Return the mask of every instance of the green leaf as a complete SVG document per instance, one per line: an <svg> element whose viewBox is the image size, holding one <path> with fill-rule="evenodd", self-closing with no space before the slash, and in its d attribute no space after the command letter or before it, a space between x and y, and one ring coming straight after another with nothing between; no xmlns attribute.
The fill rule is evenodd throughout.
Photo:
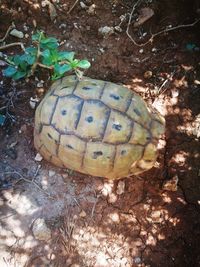
<svg viewBox="0 0 200 267"><path fill-rule="evenodd" d="M54 68L54 72L60 75L64 74L66 72L71 70L71 69L70 65L66 64L63 65L55 64Z"/></svg>
<svg viewBox="0 0 200 267"><path fill-rule="evenodd" d="M71 70L71 69L70 65L66 64L62 65L59 65L58 63L54 65L54 72L52 76L52 80L55 80L61 78L64 74L66 72Z"/></svg>
<svg viewBox="0 0 200 267"><path fill-rule="evenodd" d="M13 58L13 60L14 64L18 66L21 62L22 60L21 61L21 56L19 55L15 55Z"/></svg>
<svg viewBox="0 0 200 267"><path fill-rule="evenodd" d="M43 32L41 31L37 31L36 33L32 35L32 41L39 41L45 38L45 36Z"/></svg>
<svg viewBox="0 0 200 267"><path fill-rule="evenodd" d="M79 60L78 67L81 68L86 69L90 67L91 65L89 61L87 60L81 60L80 62Z"/></svg>
<svg viewBox="0 0 200 267"><path fill-rule="evenodd" d="M3 70L3 75L7 77L12 77L17 71L17 69L15 67L11 66L7 67L7 68Z"/></svg>
<svg viewBox="0 0 200 267"><path fill-rule="evenodd" d="M47 49L43 51L42 54L42 63L49 66L54 64L58 62L59 54L58 56L58 51L56 50L51 50Z"/></svg>
<svg viewBox="0 0 200 267"><path fill-rule="evenodd" d="M41 47L43 49L51 49L49 50L56 49L58 46L58 42L56 38L51 37L49 38L45 38L41 40L40 48Z"/></svg>
<svg viewBox="0 0 200 267"><path fill-rule="evenodd" d="M33 56L29 54L23 54L20 59L21 59L20 65L23 61L25 62L29 64L29 65L33 65L34 61L35 63L36 57L37 56Z"/></svg>
<svg viewBox="0 0 200 267"><path fill-rule="evenodd" d="M75 59L74 60L70 62L70 65L72 69L76 69L78 66L79 60Z"/></svg>
<svg viewBox="0 0 200 267"><path fill-rule="evenodd" d="M43 44L52 43L57 43L57 39L52 37L47 37L49 38L45 38L41 40L42 45Z"/></svg>
<svg viewBox="0 0 200 267"><path fill-rule="evenodd" d="M67 52L61 51L63 52L59 52L59 60L68 60L69 62L73 61L75 53L73 52Z"/></svg>
<svg viewBox="0 0 200 267"><path fill-rule="evenodd" d="M31 47L33 46L27 48L26 47L25 52L33 56L36 56L37 52L37 48L35 47Z"/></svg>
<svg viewBox="0 0 200 267"><path fill-rule="evenodd" d="M47 49L45 50L41 53L42 59L42 64L49 66L51 66L53 64L51 56L50 51L51 50Z"/></svg>
<svg viewBox="0 0 200 267"><path fill-rule="evenodd" d="M11 77L15 80L17 80L22 78L26 76L27 74L27 72L25 71L18 71Z"/></svg>
<svg viewBox="0 0 200 267"><path fill-rule="evenodd" d="M3 126L5 122L6 118L7 117L1 114L0 115L0 126Z"/></svg>

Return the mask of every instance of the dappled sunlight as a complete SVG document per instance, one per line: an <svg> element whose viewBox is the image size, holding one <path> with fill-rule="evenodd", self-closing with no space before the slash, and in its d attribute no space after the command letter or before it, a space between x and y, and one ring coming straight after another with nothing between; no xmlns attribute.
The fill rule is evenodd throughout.
<svg viewBox="0 0 200 267"><path fill-rule="evenodd" d="M179 152L175 154L172 158L172 162L173 161L177 163L181 166L183 166L187 167L189 166L185 165L186 160L189 155L189 153L187 153L184 151L179 151Z"/></svg>
<svg viewBox="0 0 200 267"><path fill-rule="evenodd" d="M97 79L119 83L135 91L146 101L148 106L160 112L166 119L166 131L158 142L158 155L153 168L139 175L113 181L81 174L71 170L57 168L43 160L36 162L33 141L34 111L29 101L37 95L41 96L49 89L50 79L48 72L44 75L42 71L24 81L12 82L7 78L1 76L0 97L5 98L0 111L9 112L16 121L8 124L2 128L0 147L0 180L2 187L0 198L0 267L123 267L139 267L198 266L200 262L199 248L200 232L200 218L199 214L200 202L200 153L199 148L200 126L199 91L200 82L199 71L199 29L193 27L160 34L145 46L139 47L133 43L127 35L126 29L131 9L131 1L76 1L72 0L48 1L31 0L19 1L10 1L2 0L0 5L2 15L1 38L12 22L16 22L16 28L24 34L24 38L19 40L9 35L5 44L19 41L30 45L32 33L39 29L58 39L61 50L75 51L79 59L83 57L89 60L92 66L84 75ZM192 22L197 16L188 0L179 5L166 0L162 1L136 1L141 4L134 10L130 26L131 35L141 43L154 32L177 25L181 22ZM138 28L134 28L134 21L138 18L141 8L149 6L155 13L152 18ZM104 26L113 28L113 33L104 37L98 30ZM19 47L14 46L2 52L8 55L15 54ZM195 45L198 50L192 49L188 50L188 46ZM121 30L117 31L115 27L120 23ZM172 7L176 9L176 14L172 12ZM94 4L93 14L90 7ZM13 88L17 89L13 96ZM11 98L13 102L7 106ZM159 25L160 18L164 18Z"/></svg>

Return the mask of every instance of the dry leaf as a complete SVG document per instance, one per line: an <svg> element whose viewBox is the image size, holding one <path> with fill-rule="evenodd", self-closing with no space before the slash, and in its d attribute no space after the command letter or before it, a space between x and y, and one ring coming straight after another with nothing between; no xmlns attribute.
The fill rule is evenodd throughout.
<svg viewBox="0 0 200 267"><path fill-rule="evenodd" d="M138 27L145 23L148 20L154 15L154 11L150 8L146 7L148 8L142 8L140 11L139 17L138 18L138 22L137 20L134 24L134 27Z"/></svg>

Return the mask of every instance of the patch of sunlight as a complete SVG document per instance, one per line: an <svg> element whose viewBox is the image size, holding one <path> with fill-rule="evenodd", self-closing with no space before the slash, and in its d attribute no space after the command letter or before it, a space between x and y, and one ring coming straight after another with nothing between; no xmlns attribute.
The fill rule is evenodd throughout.
<svg viewBox="0 0 200 267"><path fill-rule="evenodd" d="M179 222L180 224L180 219L176 217L172 218L169 218L169 222L171 222L173 226L176 226Z"/></svg>
<svg viewBox="0 0 200 267"><path fill-rule="evenodd" d="M189 153L187 153L184 151L180 151L174 155L172 159L177 163L178 163L179 166L184 166L187 158L189 155Z"/></svg>
<svg viewBox="0 0 200 267"><path fill-rule="evenodd" d="M120 221L119 214L115 212L108 215L108 216L111 221L112 222L119 223Z"/></svg>
<svg viewBox="0 0 200 267"><path fill-rule="evenodd" d="M25 237L20 239L21 240L18 240L17 246L22 248L25 249L30 249L36 246L38 243L34 238L33 236L29 235Z"/></svg>
<svg viewBox="0 0 200 267"><path fill-rule="evenodd" d="M113 232L110 226L107 229L106 225L102 230L98 227L91 226L84 227L81 229L75 229L72 237L74 240L76 245L76 249L78 253L85 261L89 261L88 260L93 262L91 266L97 266L95 267L106 266L106 267L113 266L124 266L124 262L131 263L132 259L129 254L130 253L124 254L124 250L128 252L132 247L128 241L126 242L123 234ZM112 214L115 218L116 214ZM117 218L119 218L117 214Z"/></svg>
<svg viewBox="0 0 200 267"><path fill-rule="evenodd" d="M163 233L159 233L158 236L158 240L164 240L166 238L164 234Z"/></svg>
<svg viewBox="0 0 200 267"><path fill-rule="evenodd" d="M165 193L161 193L163 194L161 195L164 202L166 203L170 203L173 201L171 199L166 192Z"/></svg>
<svg viewBox="0 0 200 267"><path fill-rule="evenodd" d="M142 83L143 81L144 80L137 78L136 78L132 79L133 84L134 83L138 83L138 82Z"/></svg>
<svg viewBox="0 0 200 267"><path fill-rule="evenodd" d="M13 217L8 217L6 221L7 226L10 231L14 233L13 234L17 237L23 237L25 236L25 232L22 230L21 221L16 219L15 216L11 216Z"/></svg>
<svg viewBox="0 0 200 267"><path fill-rule="evenodd" d="M30 200L30 196L22 195L20 197L20 202L19 199L19 195L15 194L17 195L12 194L12 197L8 203L7 202L8 207L9 207L15 210L18 214L23 215L31 215L39 209L40 208L35 205L34 205L33 201Z"/></svg>
<svg viewBox="0 0 200 267"><path fill-rule="evenodd" d="M101 191L104 196L108 196L112 191L114 185L113 181L108 181L110 182L105 182L103 186L102 191Z"/></svg>
<svg viewBox="0 0 200 267"><path fill-rule="evenodd" d="M107 266L107 255L102 252L99 252L96 259L96 265L99 266L103 266L101 267L106 266Z"/></svg>
<svg viewBox="0 0 200 267"><path fill-rule="evenodd" d="M148 234L148 236L145 243L146 243L146 245L156 246L157 242L156 238L152 235L150 234Z"/></svg>

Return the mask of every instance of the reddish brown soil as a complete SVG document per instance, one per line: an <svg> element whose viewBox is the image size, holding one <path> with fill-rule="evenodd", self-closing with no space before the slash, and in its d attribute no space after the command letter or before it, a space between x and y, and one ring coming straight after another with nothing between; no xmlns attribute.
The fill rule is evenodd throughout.
<svg viewBox="0 0 200 267"><path fill-rule="evenodd" d="M60 47L64 50L75 51L80 58L87 58L93 65L86 73L88 76L124 84L137 91L151 104L160 110L166 117L166 134L161 141L159 157L156 167L140 176L122 180L125 184L125 191L120 196L116 193L118 181L112 183L101 178L88 177L75 172L60 170L43 161L40 163L33 161L36 154L33 145L34 112L29 105L29 98L36 95L36 82L33 77L26 81L13 82L1 76L0 91L0 107L7 105L8 109L2 109L7 118L5 126L0 128L0 178L4 180L1 184L1 228L11 232L16 224L24 234L15 233L16 243L6 244L4 232L0 232L2 250L6 251L2 266L42 266L64 267L71 266L108 266L195 267L200 266L200 255L199 251L200 233L200 149L199 141L200 132L200 79L199 50L189 51L186 46L190 43L200 47L199 33L200 22L193 27L184 28L160 35L144 47L135 46L126 34L127 20L121 25L123 31L104 38L97 32L101 26L115 26L119 24L121 15L132 12L132 1L112 0L114 1L84 1L90 4L96 3L95 14L89 14L77 4L70 14L66 14L75 1L60 0L60 6L65 3L63 11L57 10L58 16L55 23L50 20L47 8L40 9L40 1L1 1L0 3L0 36L4 35L9 25L14 21L18 29L24 31L24 24L28 25L28 35L34 30L33 20L35 20L38 28L66 43ZM157 32L169 25L176 25L192 23L198 18L198 1L168 1L143 1L134 14L136 18L141 7L150 6L156 14L136 31L130 26L130 32L140 43L150 37L150 32ZM43 216L52 232L52 239L47 242L38 242L27 245L28 239L32 234L32 224L36 218ZM179 178L176 192L163 190L163 183L175 177ZM34 206L20 211L19 204L24 198ZM47 80L48 74L38 73L37 78ZM2 52L11 53L20 52L17 47ZM144 78L145 71L152 71L152 77ZM33 183L24 180L30 180L34 177L41 190ZM8 180L11 184L10 189L2 190ZM7 43L17 41L12 37L7 37ZM139 38L143 32L148 32L144 40ZM65 29L58 28L61 23L67 24ZM48 88L50 82L46 81L44 87ZM56 172L49 176L49 170ZM25 42L30 44L30 37ZM168 80L162 88L163 81ZM6 218L13 219L10 223ZM15 260L19 265L14 265ZM40 167L36 173L39 163Z"/></svg>

